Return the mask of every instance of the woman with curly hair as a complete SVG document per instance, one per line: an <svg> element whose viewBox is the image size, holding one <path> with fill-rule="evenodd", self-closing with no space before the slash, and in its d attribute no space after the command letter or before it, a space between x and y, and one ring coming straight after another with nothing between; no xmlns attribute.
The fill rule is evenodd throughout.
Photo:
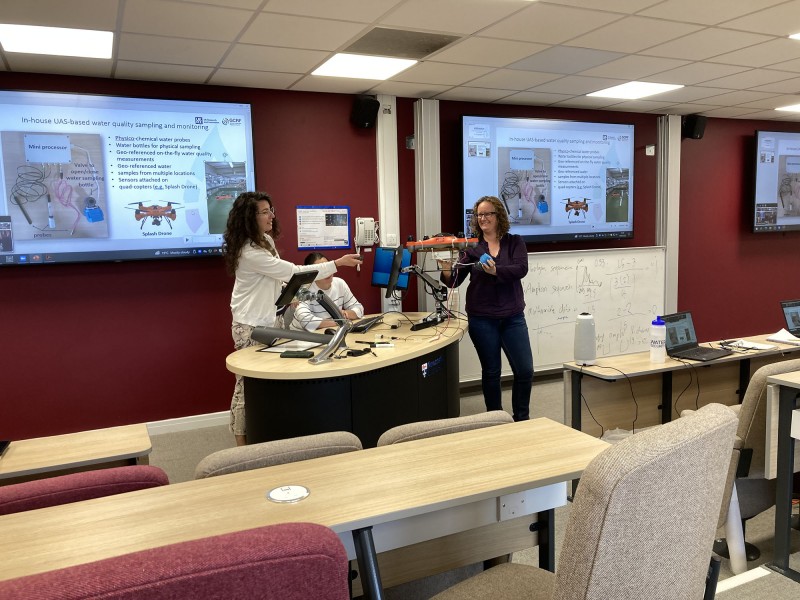
<svg viewBox="0 0 800 600"><path fill-rule="evenodd" d="M524 313L525 305L521 281L528 272L527 248L521 236L509 233L510 225L506 209L498 197L484 196L475 203L469 228L479 241L476 247L467 249L461 256L458 264L454 265L449 261L440 261L442 281L450 287L457 287L469 276L465 307L467 312L470 337L476 349L482 372L482 389L487 410L502 410L501 373L501 349L505 354L513 371L512 398L513 419L517 421L528 419L534 369L529 335Z"/></svg>
<svg viewBox="0 0 800 600"><path fill-rule="evenodd" d="M260 326L272 326L276 318L276 302L281 290L282 282L288 281L294 273L312 270L319 271L317 279L325 278L333 275L339 267L361 265L361 260L358 254L348 254L329 262L305 266L299 266L280 258L274 240L279 237L280 228L270 196L261 192L244 192L237 197L229 213L224 238L224 258L227 271L235 280L231 300L232 322L232 334L236 351L254 344L250 337L254 328ZM236 439L237 445L246 445L246 427L244 413L244 395L242 377L237 375L232 401L230 428Z"/></svg>

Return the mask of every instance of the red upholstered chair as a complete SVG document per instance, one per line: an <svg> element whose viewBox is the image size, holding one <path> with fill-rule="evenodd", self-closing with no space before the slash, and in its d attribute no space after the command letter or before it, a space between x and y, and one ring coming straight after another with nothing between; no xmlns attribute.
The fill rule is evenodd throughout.
<svg viewBox="0 0 800 600"><path fill-rule="evenodd" d="M158 467L146 465L132 465L120 467L82 472L15 484L0 487L0 515L9 514L54 506L169 484L166 473Z"/></svg>
<svg viewBox="0 0 800 600"><path fill-rule="evenodd" d="M17 600L75 600L101 597L107 600L171 600L179 598L201 598L205 600L253 599L274 600L348 600L348 563L345 550L338 536L330 528L311 523L287 523L165 546L55 571L0 582L0 598L13 598Z"/></svg>

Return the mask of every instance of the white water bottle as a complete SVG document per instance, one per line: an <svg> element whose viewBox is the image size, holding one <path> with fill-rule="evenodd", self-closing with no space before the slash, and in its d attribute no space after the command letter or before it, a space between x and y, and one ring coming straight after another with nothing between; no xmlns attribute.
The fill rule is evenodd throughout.
<svg viewBox="0 0 800 600"><path fill-rule="evenodd" d="M664 363L666 359L666 329L665 322L658 316L651 322L650 345L650 362L655 363Z"/></svg>

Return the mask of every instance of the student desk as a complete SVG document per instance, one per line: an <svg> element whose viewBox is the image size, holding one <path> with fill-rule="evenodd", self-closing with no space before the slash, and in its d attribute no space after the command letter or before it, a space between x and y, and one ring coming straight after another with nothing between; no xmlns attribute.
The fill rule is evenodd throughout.
<svg viewBox="0 0 800 600"><path fill-rule="evenodd" d="M375 553L500 521L524 512L543 515L549 531L538 539L552 540L552 509L566 503L566 482L579 476L591 460L607 446L605 442L548 419L541 418L243 472L203 479L0 517L0 579L9 579L180 542L284 522L315 522L332 528L344 541L350 558L357 557L368 597L382 598L381 583ZM304 500L289 504L272 503L264 497L269 490L288 485L303 485L311 492ZM546 567L553 568L553 547L542 549Z"/></svg>
<svg viewBox="0 0 800 600"><path fill-rule="evenodd" d="M766 341L769 334L744 338L748 341L775 345L775 349L740 352L709 362L687 361L682 362L668 357L663 365L649 362L649 352L643 352L599 358L593 366L582 366L570 361L564 364L565 404L565 421L580 430L589 414L583 415L582 394L595 418L607 429L618 427L630 430L636 417L636 428L669 422L679 398L683 408L694 408L698 382L703 396L703 403L714 402L730 405L741 401L753 370L768 363L786 358L787 354L800 351L800 347ZM635 394L637 406L632 400L632 390Z"/></svg>
<svg viewBox="0 0 800 600"><path fill-rule="evenodd" d="M335 359L323 364L311 365L307 359L281 358L279 354L258 351L264 346L254 346L231 353L225 362L228 370L244 377L245 405L248 444L331 431L350 431L357 435L365 447L373 447L383 432L397 425L419 421L459 416L460 412L458 343L466 330L466 321L453 319L440 325L417 331L410 331L411 324L428 313L387 313L383 322L364 334L348 334L345 341L349 348L358 350L366 348L359 341L375 341L375 335L381 332L394 347L380 348L361 356ZM399 325L397 329L390 329L391 324Z"/></svg>
<svg viewBox="0 0 800 600"><path fill-rule="evenodd" d="M129 425L25 440L13 441L5 454L0 460L0 486L22 481L78 471L141 463L147 463L147 458L152 449L150 438L145 424Z"/></svg>
<svg viewBox="0 0 800 600"><path fill-rule="evenodd" d="M800 372L784 374L767 377L768 384L778 386L779 390L778 409L776 510L775 515L774 556L770 567L800 583L800 573L789 567L792 493L795 440L800 438L800 410L796 410L798 396L800 392Z"/></svg>

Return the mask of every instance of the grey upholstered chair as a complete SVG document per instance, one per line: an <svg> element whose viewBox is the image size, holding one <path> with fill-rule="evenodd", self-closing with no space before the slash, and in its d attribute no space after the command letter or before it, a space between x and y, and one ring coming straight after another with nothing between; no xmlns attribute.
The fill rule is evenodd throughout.
<svg viewBox="0 0 800 600"><path fill-rule="evenodd" d="M377 447L463 431L471 430L500 424L513 422L513 418L507 412L498 410L466 416L417 422L397 426L383 433L377 443Z"/></svg>
<svg viewBox="0 0 800 600"><path fill-rule="evenodd" d="M724 539L717 540L714 549L717 554L731 559L731 566L734 573L746 570L746 563L736 556L742 551L736 540L743 539L745 534L744 522L768 509L775 504L775 480L765 479L767 411L767 377L800 370L800 358L767 364L760 368L752 375L741 404L732 407L738 414L737 435L732 460L728 468L728 478L718 526L727 525L726 532L729 536L733 533L730 549ZM741 532L730 531L731 524L727 522L728 510L737 504L741 519ZM760 555L758 548L748 542L745 546L747 560L756 560Z"/></svg>
<svg viewBox="0 0 800 600"><path fill-rule="evenodd" d="M605 450L592 461L583 473L569 517L556 574L516 562L498 565L435 596L436 600L501 598L508 600L523 598L527 600L548 598L593 600L645 598L649 600L699 599L703 597L727 468L733 446L737 420L732 410L719 404L711 404L690 415L636 434Z"/></svg>
<svg viewBox="0 0 800 600"><path fill-rule="evenodd" d="M358 437L348 432L330 432L325 433L266 442L222 450L209 455L198 464L195 471L195 479L199 479L288 463L363 449Z"/></svg>

